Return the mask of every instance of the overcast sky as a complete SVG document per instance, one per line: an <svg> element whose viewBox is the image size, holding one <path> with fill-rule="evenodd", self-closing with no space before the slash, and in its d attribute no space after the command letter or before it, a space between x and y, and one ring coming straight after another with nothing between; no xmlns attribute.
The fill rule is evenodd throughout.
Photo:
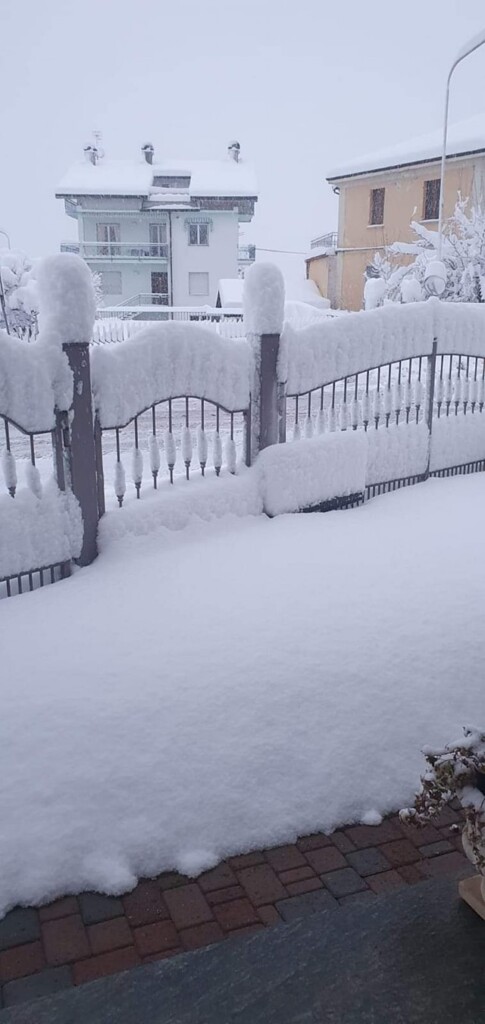
<svg viewBox="0 0 485 1024"><path fill-rule="evenodd" d="M0 226L10 234L12 244L36 256L56 251L62 238L76 237L76 223L65 216L62 201L54 199L56 183L99 128L106 154L117 158L138 154L141 143L152 141L159 156L212 158L225 155L229 139L239 139L244 157L255 162L260 189L257 213L244 238L266 249L308 251L310 238L336 227L336 200L325 180L326 171L345 160L435 129L441 124L445 78L450 62L463 41L485 27L485 0L372 0L242 0L22 0L0 0L1 86ZM485 131L485 46L458 68L453 87L450 118L453 122L483 111ZM286 258L266 253L293 276L303 267L303 257Z"/></svg>

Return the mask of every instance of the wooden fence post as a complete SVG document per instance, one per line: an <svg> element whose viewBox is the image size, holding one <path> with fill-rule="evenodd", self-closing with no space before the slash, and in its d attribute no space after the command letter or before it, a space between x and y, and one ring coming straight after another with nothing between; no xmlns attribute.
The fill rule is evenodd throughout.
<svg viewBox="0 0 485 1024"><path fill-rule="evenodd" d="M77 562L82 566L90 564L97 557L98 504L93 412L90 369L89 344L81 344L73 342L62 345L73 374L73 400L70 416L69 445L69 461L72 491L80 504L84 530L82 549Z"/></svg>
<svg viewBox="0 0 485 1024"><path fill-rule="evenodd" d="M271 264L255 263L246 274L244 294L244 316L247 337L252 346L254 357L254 376L251 405L251 416L246 419L249 442L246 442L246 452L250 451L250 458L253 463L260 450L285 439L285 387L278 382L278 368L284 310L284 283L280 270Z"/></svg>

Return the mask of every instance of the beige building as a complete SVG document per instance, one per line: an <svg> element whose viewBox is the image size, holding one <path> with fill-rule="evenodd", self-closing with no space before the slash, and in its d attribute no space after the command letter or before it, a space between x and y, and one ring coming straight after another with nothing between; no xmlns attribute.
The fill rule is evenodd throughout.
<svg viewBox="0 0 485 1024"><path fill-rule="evenodd" d="M393 242L413 242L416 238L409 224L413 220L437 229L439 212L440 180L441 131L386 151L370 155L333 171L326 179L339 197L338 233L314 238L307 262L307 277L315 281L321 293L337 308L358 310L362 308L366 267L372 263L375 252L382 252ZM485 113L450 127L448 137L444 205L444 218L452 215L459 193L473 205L485 205Z"/></svg>

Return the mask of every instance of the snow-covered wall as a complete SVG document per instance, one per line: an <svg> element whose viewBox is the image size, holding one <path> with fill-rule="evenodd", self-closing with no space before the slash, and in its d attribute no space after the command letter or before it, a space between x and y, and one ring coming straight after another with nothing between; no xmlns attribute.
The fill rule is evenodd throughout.
<svg viewBox="0 0 485 1024"><path fill-rule="evenodd" d="M189 396L206 399L222 406L230 411L245 410L249 404L253 365L252 352L247 340L224 340L212 330L193 322L166 321L154 323L129 340L113 346L93 346L91 350L91 371L95 406L103 428L122 426L151 405L170 398Z"/></svg>

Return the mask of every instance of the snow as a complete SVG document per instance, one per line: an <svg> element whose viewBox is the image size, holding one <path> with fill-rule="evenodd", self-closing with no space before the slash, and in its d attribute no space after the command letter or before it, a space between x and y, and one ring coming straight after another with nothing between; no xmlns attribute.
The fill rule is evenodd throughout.
<svg viewBox="0 0 485 1024"><path fill-rule="evenodd" d="M258 197L258 188L253 165L242 158L237 162L228 156L221 160L200 160L168 159L155 162L150 166L141 155L136 159L117 160L103 157L94 165L88 160L80 160L74 163L61 180L56 189L56 196L90 195L143 196L164 199L164 190L153 185L154 177L187 176L191 179L186 195L197 197ZM183 198L184 191L177 198Z"/></svg>
<svg viewBox="0 0 485 1024"><path fill-rule="evenodd" d="M52 369L44 348L37 341L29 344L13 336L0 329L0 415L7 417L26 431L50 431L55 425L54 410L57 402L59 408L69 408L72 400L72 380L65 356L61 352L60 357L63 362L63 387L59 390L52 379ZM57 353L54 357L57 366Z"/></svg>
<svg viewBox="0 0 485 1024"><path fill-rule="evenodd" d="M218 292L222 307L227 308L237 308L242 310L243 302L243 296L244 282L242 278L219 279Z"/></svg>
<svg viewBox="0 0 485 1024"><path fill-rule="evenodd" d="M370 278L365 282L364 289L364 307L366 311L377 308L382 302L387 290L386 282L380 278Z"/></svg>
<svg viewBox="0 0 485 1024"><path fill-rule="evenodd" d="M400 424L381 428L377 430L370 428L367 433L368 444L365 480L368 485L424 473L427 468L429 445L428 429L424 421L418 424L401 422Z"/></svg>
<svg viewBox="0 0 485 1024"><path fill-rule="evenodd" d="M91 348L91 372L94 400L103 428L121 426L143 410L165 399L187 395L205 399L221 405L230 411L242 410L248 407L253 366L251 349L246 340L224 340L211 329L194 322L163 321L147 326L132 338L115 345L98 345Z"/></svg>
<svg viewBox="0 0 485 1024"><path fill-rule="evenodd" d="M466 463L485 459L485 413L473 413L444 416L433 419L430 469L434 470L461 465Z"/></svg>
<svg viewBox="0 0 485 1024"><path fill-rule="evenodd" d="M330 300L321 295L314 280L302 277L286 288L287 300L294 301L300 303L307 303L322 311L324 311L330 308Z"/></svg>
<svg viewBox="0 0 485 1024"><path fill-rule="evenodd" d="M195 874L228 855L294 841L298 835L379 817L411 802L420 777L423 744L439 746L465 722L474 719L483 699L485 552L480 542L485 496L484 474L433 481L378 498L357 509L323 515L261 516L194 523L176 533L159 528L146 536L114 537L125 511L108 513L101 524L101 554L93 565L50 587L3 602L2 613L0 848L0 907L42 902L62 894L97 889L117 894L133 886L137 878L176 868ZM244 476L226 482L243 486Z"/></svg>
<svg viewBox="0 0 485 1024"><path fill-rule="evenodd" d="M262 262L253 264L246 273L244 281L244 322L247 333L252 335L275 334L280 334L283 329L285 297L285 288L283 276L278 267L271 263Z"/></svg>
<svg viewBox="0 0 485 1024"><path fill-rule="evenodd" d="M302 440L268 447L259 454L256 465L260 475L264 510L271 516L297 511L332 498L363 492L365 484L367 445L367 434L353 431L327 434L310 440Z"/></svg>
<svg viewBox="0 0 485 1024"><path fill-rule="evenodd" d="M366 155L331 170L327 175L327 180L331 182L337 179L410 164L437 160L441 158L443 142L443 133L441 128L431 133L420 136L404 143L400 143L389 149ZM482 113L448 126L447 151L448 157L485 151L485 119Z"/></svg>
<svg viewBox="0 0 485 1024"><path fill-rule="evenodd" d="M55 345L59 348L65 343L89 344L92 340L96 309L92 275L86 262L77 255L68 252L46 257L38 263L37 276L39 292L39 328L40 340L45 344Z"/></svg>
<svg viewBox="0 0 485 1024"><path fill-rule="evenodd" d="M79 555L82 544L82 525L80 509L72 493L61 493L52 480L47 487L42 488L38 471L30 467L36 474L30 489L18 490L14 499L7 495L0 496L0 579L26 571L69 560Z"/></svg>

